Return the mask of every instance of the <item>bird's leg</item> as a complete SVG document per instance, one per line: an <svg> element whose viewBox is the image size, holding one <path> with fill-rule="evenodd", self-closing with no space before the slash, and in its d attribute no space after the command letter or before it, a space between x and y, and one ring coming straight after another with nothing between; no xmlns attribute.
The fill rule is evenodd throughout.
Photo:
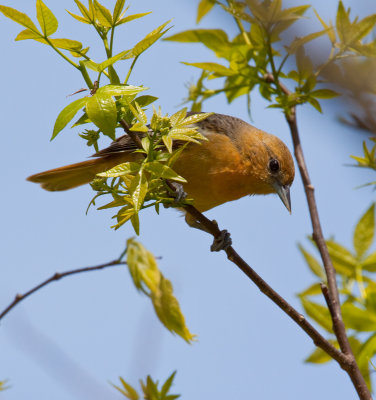
<svg viewBox="0 0 376 400"><path fill-rule="evenodd" d="M212 244L210 248L211 251L216 252L223 250L227 248L232 245L232 240L230 234L227 230L221 230L219 236L215 237ZM185 218L186 223L191 227L210 233L205 227L190 214L186 213ZM217 222L213 219L213 223L218 226Z"/></svg>
<svg viewBox="0 0 376 400"><path fill-rule="evenodd" d="M187 198L187 194L184 190L183 185L179 183L171 181L169 181L169 186L171 186L174 190L174 201L175 203L179 203Z"/></svg>

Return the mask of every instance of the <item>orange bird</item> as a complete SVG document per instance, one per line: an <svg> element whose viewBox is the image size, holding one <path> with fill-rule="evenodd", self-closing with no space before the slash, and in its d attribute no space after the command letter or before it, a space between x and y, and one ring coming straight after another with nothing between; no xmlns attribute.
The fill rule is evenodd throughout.
<svg viewBox="0 0 376 400"><path fill-rule="evenodd" d="M180 156L174 165L174 170L188 181L183 186L188 196L194 199L194 206L202 212L227 202L235 200L247 195L276 193L291 213L290 188L294 178L294 165L292 157L286 145L277 137L258 129L235 117L219 114L212 114L207 118L195 124L199 132L209 140L198 144L190 143ZM33 182L40 183L43 188L49 191L58 191L67 190L91 182L98 173L105 171L121 163L139 160L142 155L134 152L137 148L129 136L125 135L116 140L108 147L93 155L93 159L39 173L26 178ZM189 225L197 227L189 218L185 218Z"/></svg>

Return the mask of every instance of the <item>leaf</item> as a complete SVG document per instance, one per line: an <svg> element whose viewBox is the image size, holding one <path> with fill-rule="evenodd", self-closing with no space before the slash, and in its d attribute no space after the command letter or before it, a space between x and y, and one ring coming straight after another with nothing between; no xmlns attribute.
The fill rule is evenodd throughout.
<svg viewBox="0 0 376 400"><path fill-rule="evenodd" d="M137 289L147 294L148 294L145 290L143 284L152 292L158 290L160 275L157 263L153 254L149 251L139 242L133 238L127 239L127 263L130 274Z"/></svg>
<svg viewBox="0 0 376 400"><path fill-rule="evenodd" d="M22 13L15 9L6 6L0 5L0 12L1 12L8 18L27 28L36 33L39 33L38 29L33 22L26 14Z"/></svg>
<svg viewBox="0 0 376 400"><path fill-rule="evenodd" d="M371 206L360 219L355 229L353 237L353 241L354 247L358 257L361 258L367 251L371 245L373 241L375 228L375 206L373 203Z"/></svg>
<svg viewBox="0 0 376 400"><path fill-rule="evenodd" d="M290 45L286 47L287 50L289 54L294 54L299 47L321 36L326 33L327 33L328 29L332 29L330 28L317 32L312 33L303 37L295 38Z"/></svg>
<svg viewBox="0 0 376 400"><path fill-rule="evenodd" d="M212 72L220 76L228 76L237 75L238 73L237 71L233 70L222 65L217 63L209 62L190 63L186 62L181 63L190 66L192 66L208 71Z"/></svg>
<svg viewBox="0 0 376 400"><path fill-rule="evenodd" d="M376 272L376 252L372 252L361 264L361 268L367 271L372 272Z"/></svg>
<svg viewBox="0 0 376 400"><path fill-rule="evenodd" d="M80 16L73 13L68 10L66 10L72 17L81 22L86 24L90 24L92 22L86 18Z"/></svg>
<svg viewBox="0 0 376 400"><path fill-rule="evenodd" d="M370 332L376 330L376 314L368 312L368 311L360 308L349 302L346 302L341 306L343 319L345 324L348 329L353 329L362 332Z"/></svg>
<svg viewBox="0 0 376 400"><path fill-rule="evenodd" d="M63 38L59 38L55 39L49 39L53 44L56 47L63 49L74 51L80 51L82 48L82 43L79 42L79 41Z"/></svg>
<svg viewBox="0 0 376 400"><path fill-rule="evenodd" d="M319 283L316 283L310 286L302 292L299 293L298 296L301 297L317 295L322 295L322 292L321 287Z"/></svg>
<svg viewBox="0 0 376 400"><path fill-rule="evenodd" d="M329 332L332 333L332 323L330 314L328 309L324 306L320 304L309 301L301 297L301 302L307 315L313 319L322 327Z"/></svg>
<svg viewBox="0 0 376 400"><path fill-rule="evenodd" d="M166 380L161 389L160 394L162 398L163 399L165 395L166 396L172 385L174 379L177 372L178 371L174 371L167 380Z"/></svg>
<svg viewBox="0 0 376 400"><path fill-rule="evenodd" d="M127 162L118 165L112 168L111 169L101 173L96 174L101 177L117 177L130 174L137 173L140 169L141 165L139 163L133 162Z"/></svg>
<svg viewBox="0 0 376 400"><path fill-rule="evenodd" d="M55 33L58 27L58 22L56 18L49 8L40 0L37 0L36 2L37 18L41 27L43 33L45 37L51 36L54 32Z"/></svg>
<svg viewBox="0 0 376 400"><path fill-rule="evenodd" d="M180 42L187 43L201 43L216 53L217 56L220 57L228 52L231 46L227 34L223 30L217 29L197 29L191 30L184 31L168 37L163 40Z"/></svg>
<svg viewBox="0 0 376 400"><path fill-rule="evenodd" d="M336 271L347 276L353 276L355 270L357 265L357 261L356 260L349 250L342 246L338 243L333 240L327 240L326 242L330 256L333 262Z"/></svg>
<svg viewBox="0 0 376 400"><path fill-rule="evenodd" d="M131 50L126 50L106 60L98 65L99 72L101 72L118 61L124 59L124 55L125 56L131 52Z"/></svg>
<svg viewBox="0 0 376 400"><path fill-rule="evenodd" d="M205 119L214 113L212 112L208 113L200 113L191 115L185 118L184 121L179 124L179 126L182 126L194 124L199 122Z"/></svg>
<svg viewBox="0 0 376 400"><path fill-rule="evenodd" d="M298 247L302 254L311 271L324 282L326 282L326 275L321 265L314 256L305 250L304 247L299 244Z"/></svg>
<svg viewBox="0 0 376 400"><path fill-rule="evenodd" d="M144 95L137 97L136 100L140 107L145 107L149 105L159 99L158 98L158 97L147 95ZM143 88L146 89L148 88Z"/></svg>
<svg viewBox="0 0 376 400"><path fill-rule="evenodd" d="M331 43L334 44L336 41L336 36L333 28L331 24L328 26L323 20L314 8L313 10L316 16L317 17L324 28L325 29Z"/></svg>
<svg viewBox="0 0 376 400"><path fill-rule="evenodd" d="M110 137L113 140L115 140L115 130L117 122L117 110L115 102L113 98L109 95L105 93L97 93L88 99L86 105L86 112L91 121L106 135Z"/></svg>
<svg viewBox="0 0 376 400"><path fill-rule="evenodd" d="M18 41L31 39L39 41L41 38L43 42L46 43L43 37L40 33L37 33L29 29L27 29L20 32L15 39L15 41Z"/></svg>
<svg viewBox="0 0 376 400"><path fill-rule="evenodd" d="M140 211L141 208L148 190L148 181L145 175L141 169L138 173L132 180L129 190L131 194L136 212Z"/></svg>
<svg viewBox="0 0 376 400"><path fill-rule="evenodd" d="M125 4L125 0L117 0L115 6L114 5L113 18L113 23L117 24L116 23L120 17L123 10Z"/></svg>
<svg viewBox="0 0 376 400"><path fill-rule="evenodd" d="M178 301L174 295L172 285L170 281L162 276L159 283L159 290L151 293L151 297L157 316L166 328L172 332L177 334L189 343L194 339L195 335L191 334L186 325L184 316L181 311Z"/></svg>
<svg viewBox="0 0 376 400"><path fill-rule="evenodd" d="M331 356L328 355L325 351L318 347L304 360L304 362L309 363L322 364L333 360ZM334 341L330 341L333 345L334 343L338 349L338 343Z"/></svg>
<svg viewBox="0 0 376 400"><path fill-rule="evenodd" d="M145 16L151 14L151 12L144 12L146 13L142 13L134 14L130 15L119 20L116 24L116 26L126 23L127 23L133 20L144 17Z"/></svg>
<svg viewBox="0 0 376 400"><path fill-rule="evenodd" d="M215 0L201 0L198 6L197 13L196 24L198 24L203 17L212 9L216 2Z"/></svg>
<svg viewBox="0 0 376 400"><path fill-rule="evenodd" d="M139 400L139 396L135 389L130 385L121 377L119 377L120 380L123 387L124 388L121 388L111 383L111 385L115 388L126 397L131 400Z"/></svg>
<svg viewBox="0 0 376 400"><path fill-rule="evenodd" d="M62 110L56 119L51 140L53 140L62 129L64 129L67 124L72 120L79 110L83 108L88 100L87 98L81 98L71 103Z"/></svg>
<svg viewBox="0 0 376 400"><path fill-rule="evenodd" d="M371 359L376 353L376 334L371 335L361 347L356 355L356 359L359 366L360 371L365 379L367 384L369 388L371 388L371 384L369 368L370 363Z"/></svg>
<svg viewBox="0 0 376 400"><path fill-rule="evenodd" d="M348 35L351 31L351 24L348 13L345 9L343 5L342 1L339 1L338 6L336 20L336 26L338 35L340 39L343 44L346 44Z"/></svg>
<svg viewBox="0 0 376 400"><path fill-rule="evenodd" d="M166 165L162 164L161 163L157 161L153 161L145 164L144 169L149 172L155 175L156 177L166 179L170 179L175 181L184 183L187 182L183 177L179 175L172 169Z"/></svg>
<svg viewBox="0 0 376 400"><path fill-rule="evenodd" d="M74 0L82 15L90 21L90 23L93 23L94 16L93 12L90 11L92 10L88 10L79 0ZM89 5L91 4L90 2Z"/></svg>
<svg viewBox="0 0 376 400"><path fill-rule="evenodd" d="M340 96L340 94L332 90L328 89L320 89L313 91L309 94L312 96L316 98L323 99L330 99L335 97Z"/></svg>
<svg viewBox="0 0 376 400"><path fill-rule="evenodd" d="M132 51L133 57L137 57L141 54L152 45L162 36L167 32L169 28L164 31L163 30L166 26L168 24L172 21L170 20L168 21L152 31L148 34L139 42L133 47Z"/></svg>
<svg viewBox="0 0 376 400"><path fill-rule="evenodd" d="M98 20L101 25L107 28L111 28L113 24L112 16L110 11L96 0L94 0L94 5L96 12L96 16Z"/></svg>

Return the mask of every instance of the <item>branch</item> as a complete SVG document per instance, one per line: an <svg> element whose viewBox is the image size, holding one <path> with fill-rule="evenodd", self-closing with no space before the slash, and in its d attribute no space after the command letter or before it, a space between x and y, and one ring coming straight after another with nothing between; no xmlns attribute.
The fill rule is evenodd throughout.
<svg viewBox="0 0 376 400"><path fill-rule="evenodd" d="M38 291L49 284L55 281L59 280L68 276L86 272L101 270L106 268L121 265L125 265L127 262L122 262L121 258L107 263L96 266L87 267L74 270L67 271L62 273L56 273L49 278L23 294L17 294L14 299L0 314L0 320L14 308L18 304L29 296Z"/></svg>
<svg viewBox="0 0 376 400"><path fill-rule="evenodd" d="M314 187L311 182L308 171L303 152L297 125L296 110L294 106L289 113L285 113L285 117L290 129L294 148L294 152L302 179L307 200L313 231L313 238L316 243L321 256L326 273L328 286L321 287L331 315L333 324L333 330L337 339L342 353L346 359L345 363L339 362L340 366L347 372L356 389L360 399L368 400L372 399L371 395L357 364L348 339L342 316L336 279L336 273L332 263L324 237L318 212L317 205L314 193ZM268 82L276 84L283 92L287 96L291 94L288 88L278 81L277 83L273 75L269 73L263 78Z"/></svg>
<svg viewBox="0 0 376 400"><path fill-rule="evenodd" d="M263 293L268 297L305 331L312 340L314 344L322 349L340 364L343 368L349 365L349 361L348 356L337 349L328 341L306 320L304 316L295 309L282 297L267 284L239 255L231 245L224 250L227 254L227 258L237 266L260 290ZM192 216L215 238L220 237L221 231L216 223L207 218L192 205L186 205L184 208L186 212ZM123 127L125 132L129 135L137 146L141 149L141 144L138 135L134 132L129 130L129 126L124 120L119 121ZM169 185L172 190L175 191L174 187ZM132 139L135 135L138 140Z"/></svg>

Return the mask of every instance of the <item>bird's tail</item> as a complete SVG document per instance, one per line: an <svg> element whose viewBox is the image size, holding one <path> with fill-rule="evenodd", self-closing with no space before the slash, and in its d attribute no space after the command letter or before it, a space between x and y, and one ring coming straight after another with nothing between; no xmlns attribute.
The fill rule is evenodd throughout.
<svg viewBox="0 0 376 400"><path fill-rule="evenodd" d="M113 167L122 162L121 158L112 156L113 157L106 157L93 159L69 165L39 173L28 177L27 180L32 182L39 183L43 189L50 191L62 191L74 188L88 183L92 181L98 173L105 171Z"/></svg>

